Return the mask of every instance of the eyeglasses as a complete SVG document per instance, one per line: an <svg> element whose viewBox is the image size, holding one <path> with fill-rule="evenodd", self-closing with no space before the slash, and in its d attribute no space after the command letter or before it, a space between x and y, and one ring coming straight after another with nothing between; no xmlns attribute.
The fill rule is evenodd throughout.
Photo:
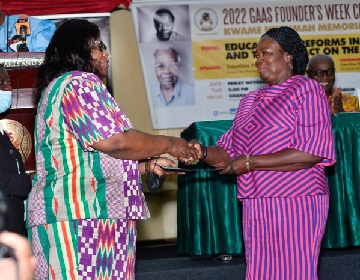
<svg viewBox="0 0 360 280"><path fill-rule="evenodd" d="M308 71L319 77L321 77L326 73L327 76L334 76L335 74L335 68L330 68L326 70L319 69L314 71L312 70L310 70Z"/></svg>
<svg viewBox="0 0 360 280"><path fill-rule="evenodd" d="M98 50L102 52L107 50L107 46L105 45L103 41L95 41L95 44L98 44L93 47L100 49Z"/></svg>

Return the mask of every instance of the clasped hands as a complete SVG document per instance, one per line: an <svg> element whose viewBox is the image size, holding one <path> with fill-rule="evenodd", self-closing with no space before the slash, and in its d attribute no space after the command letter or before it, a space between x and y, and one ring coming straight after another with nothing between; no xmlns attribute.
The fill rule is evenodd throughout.
<svg viewBox="0 0 360 280"><path fill-rule="evenodd" d="M177 159L187 165L194 165L198 164L200 159L203 157L202 152L201 145L196 141L192 140L189 142L187 142L188 147L184 150L183 155L187 154L185 155L187 156L182 156L178 158Z"/></svg>
<svg viewBox="0 0 360 280"><path fill-rule="evenodd" d="M187 165L194 165L204 158L206 154L206 150L197 140L193 139L188 142L184 139L175 137L173 137L170 151L167 153L172 156L177 160ZM210 164L217 168L223 168L223 170L219 173L224 174L233 174L240 175L248 172L245 160L245 156L240 156L232 160L225 150L219 147L219 149L215 152L218 158L218 162L215 158L216 163ZM149 165L149 171L154 173L160 176L167 176L173 174L184 174L175 170L165 170L160 166L169 166L174 167L176 163L172 160L164 157L158 157L150 160ZM214 161L214 155L212 155L212 161Z"/></svg>
<svg viewBox="0 0 360 280"><path fill-rule="evenodd" d="M339 112L343 112L344 111L343 106L341 91L341 88L335 88L332 90L332 94L329 98L329 104L331 109L331 113L336 114Z"/></svg>
<svg viewBox="0 0 360 280"><path fill-rule="evenodd" d="M199 161L201 155L195 146L184 139L176 137L169 137L171 140L171 149L167 153L173 157L177 160L186 164L197 164ZM176 174L183 174L182 172L178 172L175 170L170 171L162 168L162 166L175 167L175 163L172 159L165 157L162 156L158 157L154 157L148 160L147 164L145 168L145 172L151 172L159 176L165 177L169 175Z"/></svg>
<svg viewBox="0 0 360 280"><path fill-rule="evenodd" d="M184 139L176 137L169 137L171 140L171 148L167 153L173 157L174 159L184 163L188 165L191 164L196 164L200 161L201 154L195 146ZM154 173L160 176L167 176L173 174L182 174L181 172L171 171L167 171L160 167L163 166L168 166L175 167L175 162L169 158L163 157L158 157L156 158L152 158L149 163L148 167L149 171Z"/></svg>

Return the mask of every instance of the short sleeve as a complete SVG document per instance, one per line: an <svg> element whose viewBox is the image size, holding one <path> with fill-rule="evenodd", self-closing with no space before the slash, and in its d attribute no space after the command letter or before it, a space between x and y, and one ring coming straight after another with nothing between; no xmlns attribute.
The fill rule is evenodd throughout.
<svg viewBox="0 0 360 280"><path fill-rule="evenodd" d="M63 96L62 105L64 121L71 133L78 141L84 150L92 151L92 145L111 136L125 131L132 127L129 121L119 108L101 80L92 76L93 79L79 78L71 80L66 87Z"/></svg>
<svg viewBox="0 0 360 280"><path fill-rule="evenodd" d="M334 142L332 133L331 116L330 108L324 91L320 84L308 78L297 90L299 91L297 95L299 100L297 111L297 121L293 141L291 145L292 148L318 156L325 158L320 164L323 165L332 165L335 161L335 157Z"/></svg>
<svg viewBox="0 0 360 280"><path fill-rule="evenodd" d="M235 155L232 144L233 136L233 127L232 127L222 135L219 139L216 144L221 147L225 149L232 159Z"/></svg>

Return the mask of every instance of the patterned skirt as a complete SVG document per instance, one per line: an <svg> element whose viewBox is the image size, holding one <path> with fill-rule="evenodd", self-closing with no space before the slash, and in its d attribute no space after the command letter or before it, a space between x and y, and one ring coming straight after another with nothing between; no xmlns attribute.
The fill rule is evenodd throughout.
<svg viewBox="0 0 360 280"><path fill-rule="evenodd" d="M88 220L82 220L66 221L45 225L41 225L34 227L29 230L29 238L32 245L33 252L37 260L37 264L35 276L36 280L57 279L64 279L68 280L77 279L91 280L98 279L121 279L131 280L135 279L136 220L108 219L90 219Z"/></svg>
<svg viewBox="0 0 360 280"><path fill-rule="evenodd" d="M318 261L321 243L324 234L328 214L329 200L329 196L325 195L318 196L310 196L287 198L269 198L247 199L243 200L243 225L245 252L247 265L246 274L246 280L318 280L317 273Z"/></svg>

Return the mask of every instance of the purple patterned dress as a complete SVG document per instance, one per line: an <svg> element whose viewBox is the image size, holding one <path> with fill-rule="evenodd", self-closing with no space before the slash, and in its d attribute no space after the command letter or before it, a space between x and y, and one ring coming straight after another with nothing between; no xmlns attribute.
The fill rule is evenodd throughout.
<svg viewBox="0 0 360 280"><path fill-rule="evenodd" d="M100 79L95 74L75 71L69 72L54 80L44 92L40 101L36 118L35 139L36 167L37 172L34 179L32 190L27 201L26 218L33 249L38 261L35 279L134 279L136 227L135 219L147 219L149 215L142 191L141 181L137 160L119 160L95 150L91 146L118 133L122 133L131 128L131 123L113 99Z"/></svg>

